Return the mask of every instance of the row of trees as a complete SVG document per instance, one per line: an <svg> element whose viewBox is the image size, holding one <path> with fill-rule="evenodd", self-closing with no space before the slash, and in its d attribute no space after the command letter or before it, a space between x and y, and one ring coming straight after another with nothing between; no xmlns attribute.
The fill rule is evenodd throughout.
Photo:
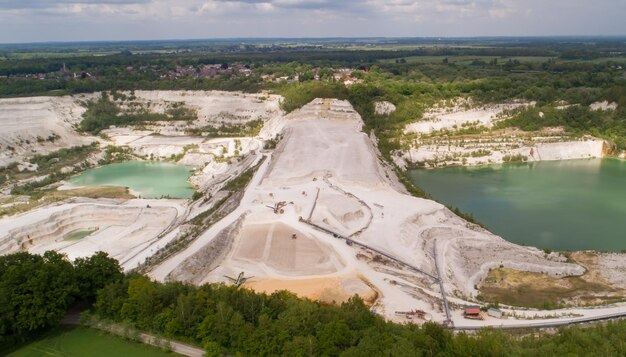
<svg viewBox="0 0 626 357"><path fill-rule="evenodd" d="M62 95L114 90L214 90L256 92L263 88L259 78L232 75L217 79L191 78L183 78L175 80L162 79L155 75L149 74L133 75L127 74L100 77L96 80L67 80L63 79L51 80L16 79L0 79L0 97L28 96L41 95Z"/></svg>
<svg viewBox="0 0 626 357"><path fill-rule="evenodd" d="M357 296L342 305L328 305L301 299L287 292L279 292L269 295L255 293L249 290L218 284L209 284L198 287L179 283L156 283L142 276L127 276L125 280L110 284L99 292L94 311L99 317L133 324L137 328L205 347L208 356L219 356L223 354L258 356L518 356L538 356L587 355L601 351L606 356L625 355L626 344L620 342L626 330L626 322L618 322L586 329L568 328L555 335L529 334L520 337L505 332L482 331L475 335L455 334L436 324L428 323L420 327L411 324L405 325L388 322L370 311Z"/></svg>
<svg viewBox="0 0 626 357"><path fill-rule="evenodd" d="M299 108L317 98L329 98L346 99L348 95L348 90L342 83L326 82L307 82L303 83L298 83L291 85L285 85L276 89L284 98L281 104L282 107L285 111L290 112Z"/></svg>
<svg viewBox="0 0 626 357"><path fill-rule="evenodd" d="M268 295L221 284L206 284L200 287L181 283L158 283L138 274L123 275L117 262L101 252L89 258L77 259L72 263L59 253L47 252L42 256L20 253L0 257L0 351L12 344L33 337L33 333L56 326L74 301L84 301L92 306L91 314L97 318L126 323L145 331L204 347L209 357L227 354L259 356L533 356L589 355L599 353L609 356L621 356L626 354L623 337L626 332L626 322L622 321L586 328L566 328L555 334L549 335L526 332L521 337L505 332L484 330L474 335L454 334L433 323L420 326L391 323L371 312L357 296L340 305L329 305L302 299L286 292L279 292Z"/></svg>
<svg viewBox="0 0 626 357"><path fill-rule="evenodd" d="M0 76L5 76L36 73L47 73L57 71L64 65L71 71L77 72L86 71L96 75L101 75L130 66L158 66L168 68L174 68L178 66L231 63L238 62L261 64L294 62L337 65L351 65L363 63L374 63L381 59L389 59L416 56L556 56L559 52L552 49L532 47L456 47L452 46L438 47L430 46L406 50L395 50L391 51L384 48L361 50L350 50L330 48L306 48L278 47L271 51L244 51L224 53L189 53L133 55L129 53L105 56L74 56L51 58L9 59L0 62Z"/></svg>

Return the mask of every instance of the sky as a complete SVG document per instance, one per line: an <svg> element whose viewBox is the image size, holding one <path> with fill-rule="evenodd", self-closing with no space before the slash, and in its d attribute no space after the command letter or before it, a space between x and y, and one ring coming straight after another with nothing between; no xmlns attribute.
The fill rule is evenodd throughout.
<svg viewBox="0 0 626 357"><path fill-rule="evenodd" d="M0 0L0 43L70 41L187 39L274 37L437 37L496 36L563 36L626 35L626 0L237 0Z"/></svg>

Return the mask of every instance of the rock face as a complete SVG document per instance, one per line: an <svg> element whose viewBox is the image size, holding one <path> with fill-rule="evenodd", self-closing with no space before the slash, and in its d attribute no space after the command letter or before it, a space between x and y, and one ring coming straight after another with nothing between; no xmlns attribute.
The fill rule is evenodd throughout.
<svg viewBox="0 0 626 357"><path fill-rule="evenodd" d="M372 290L378 292L379 299L373 303L379 312L393 319L396 311L422 309L433 313L435 320L443 320L443 313L437 308L441 303L435 258L441 267L443 283L449 295L467 297L475 295L475 286L492 267L502 266L557 275L583 274L583 267L553 259L538 249L515 245L461 219L439 203L410 196L396 190L394 177L378 158L377 151L369 137L360 131L363 124L359 116L346 101L319 99L284 117L283 140L249 185L238 209L216 224L184 251L164 262L151 275L155 279L180 278L198 283L223 281L242 272L255 278L248 286L263 291L286 289L311 298L321 298L330 286L347 288L345 296L355 294L371 297ZM228 249L229 253L204 254L217 251L212 244L223 240L233 243L219 245ZM225 228L234 226L235 222L243 227L224 237Z"/></svg>
<svg viewBox="0 0 626 357"><path fill-rule="evenodd" d="M602 158L605 153L605 141L597 139L589 138L577 140L562 136L526 137L501 135L501 136L438 140L433 140L406 151L396 153L394 159L399 166L404 167L409 163L418 164L427 167L438 167L454 165L469 166L491 164L497 164L510 161L525 161L529 162L597 158Z"/></svg>
<svg viewBox="0 0 626 357"><path fill-rule="evenodd" d="M593 103L589 106L591 110L604 110L602 111L611 110L615 110L618 108L618 104L614 102L609 103L608 101L605 101L601 102L597 102Z"/></svg>
<svg viewBox="0 0 626 357"><path fill-rule="evenodd" d="M475 107L470 99L459 99L450 104L442 103L428 110L422 120L407 125L404 130L405 134L418 134L418 137L409 144L410 148L394 153L393 160L399 166L404 168L411 164L427 167L464 166L495 164L506 162L561 160L591 158L600 158L604 156L604 141L590 137L578 138L568 134L561 128L547 128L539 132L525 132L516 129L490 130L499 121L509 118L512 110L534 106L535 102L523 102L519 101Z"/></svg>
<svg viewBox="0 0 626 357"><path fill-rule="evenodd" d="M246 94L238 92L208 91L135 91L135 101L142 104L157 113L165 111L171 103L182 102L188 107L197 111L198 117L197 126L221 124L244 124L250 121L259 120L267 120L282 113L280 106L280 96L261 94Z"/></svg>
<svg viewBox="0 0 626 357"><path fill-rule="evenodd" d="M393 103L386 101L379 101L374 103L375 107L375 113L379 115L388 115L396 111L396 107Z"/></svg>
<svg viewBox="0 0 626 357"><path fill-rule="evenodd" d="M479 107L474 107L471 99L459 99L454 101L452 106L447 106L446 103L442 103L428 110L424 115L424 119L414 123L408 124L405 128L405 133L429 134L437 131L448 130L452 131L472 126L479 127L491 128L496 121L505 118L508 112L515 109L529 107L533 107L536 102L528 102L516 101L507 103L490 105Z"/></svg>
<svg viewBox="0 0 626 357"><path fill-rule="evenodd" d="M600 140L584 140L582 141L547 143L537 145L536 150L537 153L536 158L537 161L542 160L549 161L588 158L601 158L603 154L604 141Z"/></svg>
<svg viewBox="0 0 626 357"><path fill-rule="evenodd" d="M44 207L20 216L6 218L1 221L0 238L0 254L7 254L23 251L34 253L42 253L48 250L55 250L68 254L70 259L90 255L100 250L105 251L122 263L143 250L165 229L177 218L177 209L173 207L157 206L151 202L153 207L147 208L145 203L137 201L140 205L98 202ZM91 232L89 236L76 240L69 239L70 235L77 232Z"/></svg>
<svg viewBox="0 0 626 357"><path fill-rule="evenodd" d="M98 139L78 134L73 127L79 124L85 110L74 97L35 97L0 99L0 166L5 166L12 162L19 162L35 154L45 154L62 148L88 144Z"/></svg>

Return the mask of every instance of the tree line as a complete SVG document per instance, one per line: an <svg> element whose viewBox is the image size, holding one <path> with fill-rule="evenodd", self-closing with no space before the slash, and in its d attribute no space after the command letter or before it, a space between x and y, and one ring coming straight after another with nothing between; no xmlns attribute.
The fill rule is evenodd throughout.
<svg viewBox="0 0 626 357"><path fill-rule="evenodd" d="M611 322L586 328L575 327L565 328L554 334L526 331L520 334L485 329L475 334L453 333L434 323L427 323L421 326L389 322L374 313L356 296L341 305L325 304L299 298L285 291L269 294L259 294L247 289L221 284L207 284L198 286L177 282L160 283L135 273L123 274L117 261L100 252L89 258L80 258L71 263L64 255L49 251L42 256L25 253L18 253L0 257L0 352L9 350L17 344L24 344L41 332L56 326L75 301L85 302L91 316L103 320L128 324L138 329L203 347L208 356L234 355L249 356L532 356L590 355L600 353L606 356L622 356L626 354L626 343L622 340L626 330L626 321Z"/></svg>

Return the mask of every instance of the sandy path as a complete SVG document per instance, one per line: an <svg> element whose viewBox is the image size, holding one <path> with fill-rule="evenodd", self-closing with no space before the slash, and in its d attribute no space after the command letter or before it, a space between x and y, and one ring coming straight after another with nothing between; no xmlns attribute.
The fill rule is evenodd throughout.
<svg viewBox="0 0 626 357"><path fill-rule="evenodd" d="M149 276L162 281L174 269L246 213L245 224L270 224L281 222L330 246L345 263L345 268L330 274L322 270L307 272L308 275L291 276L281 271L248 259L238 259L232 251L209 275L199 277L201 282L225 281L224 275L232 276L244 271L246 276L255 276L248 286L262 291L285 288L308 297L321 298L325 289L338 290L334 280L360 276L380 294L375 306L377 312L392 320L397 319L394 312L421 309L432 314L433 321L442 321L446 318L440 307L441 298L437 281L400 266L382 255L392 256L432 275L436 274L433 256L434 241L438 241L437 253L447 294L471 297L477 293L473 287L490 268L500 265L522 270L545 272L556 276L579 274L585 269L577 265L549 259L542 251L531 247L517 246L466 222L436 202L406 195L394 189L396 183L379 162L371 140L360 131L359 117L345 102L316 100L285 118L285 137L276 150L261 166L250 183L238 208L206 231L188 247L153 270ZM353 195L373 212L370 225L352 239L381 251L367 251L354 245L349 247L345 242L301 222L301 217L308 217L317 189L322 191L320 198L332 190L328 182ZM460 310L452 312L452 320L461 327L468 324L518 326L528 324L530 320L496 320L474 321L464 320ZM622 311L621 305L595 309L570 309L587 317L604 316ZM271 242L267 236L254 243L259 251L249 256L268 257ZM343 214L354 210L347 203L330 200L316 209L322 210L325 204ZM282 201L287 202L283 213L275 214L265 207ZM291 249L287 240L282 259L289 262L298 252ZM541 315L547 322L554 311L529 311L527 316ZM455 305L474 304L460 298L447 296Z"/></svg>
<svg viewBox="0 0 626 357"><path fill-rule="evenodd" d="M221 231L232 224L244 214L248 207L252 202L254 198L253 193L255 187L258 186L272 160L272 154L267 154L266 159L258 169L248 186L246 190L239 206L232 212L216 223L203 233L190 245L184 250L170 258L148 273L151 278L160 281L164 281L168 274L186 259L207 244Z"/></svg>

